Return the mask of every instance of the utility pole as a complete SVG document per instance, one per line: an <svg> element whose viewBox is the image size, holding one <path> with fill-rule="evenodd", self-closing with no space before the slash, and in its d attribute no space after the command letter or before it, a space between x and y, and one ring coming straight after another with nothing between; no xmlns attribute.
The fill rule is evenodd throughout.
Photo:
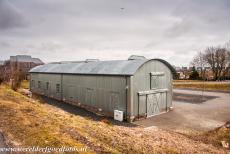
<svg viewBox="0 0 230 154"><path fill-rule="evenodd" d="M202 101L204 101L204 97L205 85L205 76L206 68L204 68L204 72L202 76L203 76L203 82L202 95Z"/></svg>

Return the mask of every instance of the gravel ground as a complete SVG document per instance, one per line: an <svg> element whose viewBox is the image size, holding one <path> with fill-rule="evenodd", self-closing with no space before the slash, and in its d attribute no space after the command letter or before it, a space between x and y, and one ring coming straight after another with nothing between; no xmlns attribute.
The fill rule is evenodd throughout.
<svg viewBox="0 0 230 154"><path fill-rule="evenodd" d="M208 92L204 92L204 98L210 98L203 102L199 102L198 99L199 97L202 98L202 91L174 89L174 93L176 93L177 100L173 100L173 104L174 110L167 113L159 115L143 120L134 123L147 127L152 126L156 126L160 128L168 129L173 130L184 130L185 128L199 130L205 130L203 131L211 130L217 127L224 125L226 121L230 121L230 100L229 102L230 97L229 93ZM198 101L197 103L193 101Z"/></svg>
<svg viewBox="0 0 230 154"><path fill-rule="evenodd" d="M173 100L175 101L187 103L192 103L197 104L205 102L212 99L218 98L219 97L213 96L203 96L199 94L199 95L190 94L186 94L178 93L174 92L173 95Z"/></svg>

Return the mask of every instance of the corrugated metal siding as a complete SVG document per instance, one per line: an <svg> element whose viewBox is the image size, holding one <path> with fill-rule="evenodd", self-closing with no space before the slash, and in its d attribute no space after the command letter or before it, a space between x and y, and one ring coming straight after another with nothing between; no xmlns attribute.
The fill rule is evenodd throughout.
<svg viewBox="0 0 230 154"><path fill-rule="evenodd" d="M86 105L95 107L100 108L107 112L113 112L114 108L125 112L126 110L126 93L125 89L126 85L126 78L124 77L103 76L99 76L77 75L63 75L63 99L68 100L66 101L80 102Z"/></svg>
<svg viewBox="0 0 230 154"><path fill-rule="evenodd" d="M78 75L72 75L64 74L66 75L54 74L47 74L31 73L31 84L33 79L35 82L35 86L30 89L34 92L54 98L59 100L63 99L65 101L70 102L77 105L78 103L89 106L99 108L106 112L112 112L116 109L126 112L126 77L116 76L100 76ZM62 95L56 92L56 84L61 84L61 82L63 87L62 91ZM46 82L49 82L50 87L47 91L46 86ZM38 89L38 81L42 82L41 83L41 87Z"/></svg>
<svg viewBox="0 0 230 154"><path fill-rule="evenodd" d="M134 116L137 116L138 114L138 94L136 94L140 91L145 91L150 90L150 72L164 72L164 76L161 77L163 78L159 81L158 86L159 84L160 88L165 88L169 89L168 93L167 94L167 105L168 107L172 106L172 75L171 71L166 65L161 62L157 60L151 60L146 63L136 72L133 78L133 92L134 102L133 100L134 106ZM140 115L144 115L146 113L146 109L145 96L140 96L139 113ZM166 105L164 100L160 100L161 104L159 104L162 109L166 106ZM165 99L166 97L165 98L161 98L161 99Z"/></svg>
<svg viewBox="0 0 230 154"><path fill-rule="evenodd" d="M59 74L42 74L32 73L31 76L30 83L32 83L32 79L33 80L35 84L34 86L30 85L32 92L34 92L46 95L53 98L61 100L61 91L58 93L57 94L56 88L56 84L60 84L60 89L62 88L61 85L61 75ZM47 90L46 86L46 82L50 83L49 84L49 88ZM38 84L39 80L41 82L41 86L39 89Z"/></svg>
<svg viewBox="0 0 230 154"><path fill-rule="evenodd" d="M105 75L133 75L140 66L144 64L144 63L149 60L145 59L141 59L143 60L123 60L103 61L89 62L65 63L52 63L38 66L30 70L30 73L54 73L73 74L78 74Z"/></svg>
<svg viewBox="0 0 230 154"><path fill-rule="evenodd" d="M101 74L94 75L90 74L90 73L86 75L82 74L65 74L61 73L53 74L44 74L43 72L39 73L31 73L31 80L35 80L35 86L31 88L32 92L36 92L44 95L76 104L80 103L84 105L91 106L97 108L101 108L104 112L108 112L112 113L116 109L126 112L129 112L126 115L131 118L138 115L138 92L142 91L146 91L150 90L150 71L156 74L160 74L164 73L164 75L158 82L159 88L168 88L167 96L161 98L159 106L160 108L160 112L164 112L166 105L166 98L167 100L167 107L172 106L172 73L169 67L162 62L158 60L149 60L138 67L135 72L133 76L111 75L99 75ZM146 97L140 95L139 114L144 115L148 107L145 102ZM56 92L56 84L60 84L61 93ZM38 81L41 81L41 86L42 87L38 88ZM48 90L47 91L46 82L50 83ZM66 69L70 69L65 65Z"/></svg>

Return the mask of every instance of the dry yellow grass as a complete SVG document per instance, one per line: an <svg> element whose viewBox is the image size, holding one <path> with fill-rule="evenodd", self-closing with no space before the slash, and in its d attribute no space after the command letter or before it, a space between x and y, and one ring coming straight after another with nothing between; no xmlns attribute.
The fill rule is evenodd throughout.
<svg viewBox="0 0 230 154"><path fill-rule="evenodd" d="M192 135L190 134L191 137L195 140L202 141L207 144L211 144L218 147L222 147L223 146L221 142L223 142L223 141L229 145L230 146L230 128L226 128L227 124L226 125L207 132L201 132L203 133L197 132L196 133ZM228 148L230 151L230 147ZM229 123L230 125L230 122L228 122Z"/></svg>
<svg viewBox="0 0 230 154"><path fill-rule="evenodd" d="M44 147L48 146L53 147L60 147L64 146L68 147L72 146L73 147L84 147L85 145L60 132L60 128L63 124L63 122L57 119L52 119L55 115L55 113L49 112L49 109L44 107L44 104L36 100L30 99L12 90L8 86L0 86L0 127L6 134L10 139L16 146L35 146Z"/></svg>
<svg viewBox="0 0 230 154"><path fill-rule="evenodd" d="M200 82L200 80L173 80L174 83L178 83L191 82Z"/></svg>
<svg viewBox="0 0 230 154"><path fill-rule="evenodd" d="M11 90L6 86L0 86L0 127L3 131L16 146L38 146L42 147L47 146L53 147L70 146L81 147L88 146L88 153L225 153L225 150L209 144L206 144L200 141L196 141L179 133L156 129L145 129L141 127L130 127L108 123L91 119L83 116L72 114L52 105L47 104L36 99L31 99Z"/></svg>
<svg viewBox="0 0 230 154"><path fill-rule="evenodd" d="M173 82L173 87L176 88L186 88L191 89L204 90L202 89L206 90L221 91L225 91L230 92L230 82L218 82L208 81L204 82L195 80L176 80L174 81Z"/></svg>
<svg viewBox="0 0 230 154"><path fill-rule="evenodd" d="M29 89L29 81L27 80L23 80L21 84L21 88L28 89Z"/></svg>

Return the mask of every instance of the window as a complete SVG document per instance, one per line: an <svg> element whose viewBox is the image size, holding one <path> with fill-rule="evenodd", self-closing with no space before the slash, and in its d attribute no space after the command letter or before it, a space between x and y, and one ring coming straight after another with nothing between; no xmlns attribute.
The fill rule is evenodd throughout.
<svg viewBox="0 0 230 154"><path fill-rule="evenodd" d="M46 82L46 90L49 90L49 82Z"/></svg>
<svg viewBox="0 0 230 154"><path fill-rule="evenodd" d="M38 88L41 88L41 81L38 81Z"/></svg>
<svg viewBox="0 0 230 154"><path fill-rule="evenodd" d="M150 75L150 89L157 89L164 88L164 83L165 85L163 78L164 80L164 72L151 72Z"/></svg>
<svg viewBox="0 0 230 154"><path fill-rule="evenodd" d="M56 84L56 93L60 93L60 84Z"/></svg>

